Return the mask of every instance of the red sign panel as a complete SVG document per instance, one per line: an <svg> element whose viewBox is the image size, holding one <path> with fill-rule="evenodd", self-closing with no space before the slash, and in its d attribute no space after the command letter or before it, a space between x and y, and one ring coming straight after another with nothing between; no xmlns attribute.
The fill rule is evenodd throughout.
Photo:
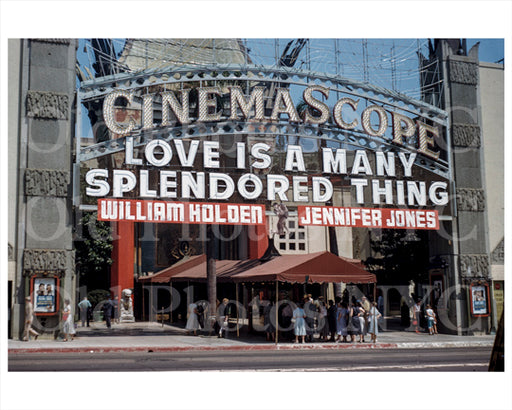
<svg viewBox="0 0 512 410"><path fill-rule="evenodd" d="M141 200L128 200L107 198L109 199L98 199L98 220L111 221L151 222L166 223L191 224L259 225L265 225L265 206L253 204L209 203L176 202Z"/></svg>
<svg viewBox="0 0 512 410"><path fill-rule="evenodd" d="M438 212L434 210L417 210L403 209L369 208L333 207L315 206L298 206L299 225L354 227L372 228L393 229L415 229L438 230L439 226Z"/></svg>

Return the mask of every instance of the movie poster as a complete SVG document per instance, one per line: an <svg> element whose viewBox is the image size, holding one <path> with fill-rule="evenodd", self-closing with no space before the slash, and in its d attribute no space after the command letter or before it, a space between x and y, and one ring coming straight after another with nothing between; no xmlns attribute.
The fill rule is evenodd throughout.
<svg viewBox="0 0 512 410"><path fill-rule="evenodd" d="M52 313L56 311L56 278L34 278L34 309L36 313Z"/></svg>
<svg viewBox="0 0 512 410"><path fill-rule="evenodd" d="M488 315L487 289L485 286L471 286L472 306L472 311L473 315Z"/></svg>

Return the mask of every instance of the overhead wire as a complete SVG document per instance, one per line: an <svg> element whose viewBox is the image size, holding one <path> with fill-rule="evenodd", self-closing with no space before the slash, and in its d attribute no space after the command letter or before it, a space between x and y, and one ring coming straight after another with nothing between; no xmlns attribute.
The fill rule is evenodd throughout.
<svg viewBox="0 0 512 410"><path fill-rule="evenodd" d="M364 39L309 39L307 53L303 49L296 62L294 68L305 69L309 66L314 71L338 74L363 82L367 72L369 82L375 85L409 95L419 96L425 87L420 84L420 77L422 73L435 68L435 61L423 67L419 67L418 50L428 51L428 40L402 39L366 39L367 51L362 47ZM163 39L130 39L124 40L116 39L109 45L115 49L111 54L98 50L94 50L88 41L86 45L88 63L91 68L96 54L108 60L116 72L127 71L131 73L146 69L156 69L174 65L200 66L216 62L220 53L233 52L233 43L228 39ZM245 39L244 42L249 50L251 62L256 65L277 66L280 55L291 39L252 39ZM144 59L145 63L134 69L126 66L126 58L128 54L134 59ZM183 50L186 50L186 61L184 61ZM239 51L243 53L242 46Z"/></svg>

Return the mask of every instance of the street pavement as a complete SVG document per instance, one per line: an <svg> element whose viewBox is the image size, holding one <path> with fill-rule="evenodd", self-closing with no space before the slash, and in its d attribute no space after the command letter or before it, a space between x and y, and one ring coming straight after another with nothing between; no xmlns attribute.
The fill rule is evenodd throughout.
<svg viewBox="0 0 512 410"><path fill-rule="evenodd" d="M198 336L188 335L183 327L152 322L138 322L132 323L112 324L112 329L107 329L104 323L91 323L91 327L78 327L75 340L65 342L60 338L51 340L45 335L28 342L12 339L8 341L8 354L30 353L117 352L153 352L233 350L266 350L315 349L387 349L408 348L412 349L427 348L452 348L493 347L495 335L462 336L441 334L431 336L427 333L419 333L403 331L388 331L380 332L376 343L370 343L368 334L365 343L341 343L323 342L316 339L311 343L297 344L287 341L272 342L266 341L263 335L241 332L237 338L236 331L229 333L226 339L200 332Z"/></svg>

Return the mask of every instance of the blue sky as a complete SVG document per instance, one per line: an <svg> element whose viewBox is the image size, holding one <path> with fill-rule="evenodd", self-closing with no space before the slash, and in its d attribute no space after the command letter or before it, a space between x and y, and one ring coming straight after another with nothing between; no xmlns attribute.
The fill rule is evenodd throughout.
<svg viewBox="0 0 512 410"><path fill-rule="evenodd" d="M416 99L420 99L417 52L419 48L426 57L428 53L428 41L424 39L375 39L368 39L368 68L369 74L368 81L373 84L402 92ZM341 62L340 74L349 78L363 81L363 56L362 39L340 39L338 44ZM281 38L277 42L273 39L249 39L246 44L251 50L251 57L256 64L274 65L276 54L280 55L289 40ZM311 39L310 45L311 60L310 69L314 71L327 72L333 72L334 52L334 40ZM495 63L504 58L504 39L479 38L467 40L468 51L475 43L480 42L479 53L480 61ZM89 49L89 57L85 50L85 42L81 39L78 51L78 59L81 65L88 65L94 60ZM92 136L86 110L82 110L82 137ZM392 80L391 47L394 47L394 55L399 62L395 69L394 84ZM303 50L296 65L306 68L303 59L307 51ZM115 39L116 52L121 52L124 40Z"/></svg>
<svg viewBox="0 0 512 410"><path fill-rule="evenodd" d="M494 63L504 58L504 39L487 39L467 39L468 52L472 46L478 42L480 42L479 51L479 57L480 61L489 62Z"/></svg>

